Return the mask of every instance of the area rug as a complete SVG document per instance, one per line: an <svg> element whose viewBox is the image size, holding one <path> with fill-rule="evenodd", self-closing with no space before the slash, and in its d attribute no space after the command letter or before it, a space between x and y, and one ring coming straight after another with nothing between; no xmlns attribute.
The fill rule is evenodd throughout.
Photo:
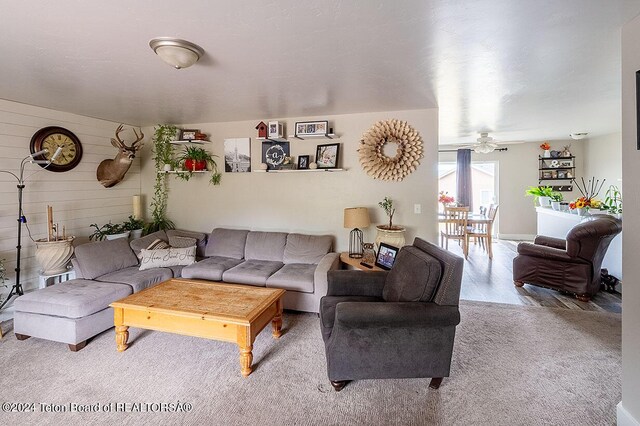
<svg viewBox="0 0 640 426"><path fill-rule="evenodd" d="M258 336L254 346L254 371L247 379L240 376L237 346L233 344L130 328L130 348L122 353L116 352L113 329L97 336L81 351L72 354L65 345L33 338L18 342L11 331L0 342L2 372L0 376L0 424L100 424L319 425L357 424L376 425L610 425L615 424L615 407L621 398L621 317L617 314L463 301L461 305L462 322L456 336L451 374L437 391L428 389L429 379L367 380L352 382L339 394L328 383L323 345L317 315L285 312L283 337L274 341L268 328Z"/></svg>

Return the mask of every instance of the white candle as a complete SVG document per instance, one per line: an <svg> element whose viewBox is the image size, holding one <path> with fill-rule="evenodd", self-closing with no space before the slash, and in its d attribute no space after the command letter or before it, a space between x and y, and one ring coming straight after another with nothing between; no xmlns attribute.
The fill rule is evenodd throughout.
<svg viewBox="0 0 640 426"><path fill-rule="evenodd" d="M141 219L142 217L142 208L141 195L134 195L133 198L133 217L137 219Z"/></svg>

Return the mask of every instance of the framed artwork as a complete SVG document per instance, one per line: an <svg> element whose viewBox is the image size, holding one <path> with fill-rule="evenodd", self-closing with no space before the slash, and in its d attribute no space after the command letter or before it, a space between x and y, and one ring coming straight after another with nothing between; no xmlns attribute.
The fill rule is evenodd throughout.
<svg viewBox="0 0 640 426"><path fill-rule="evenodd" d="M199 129L182 129L181 132L180 136L180 140L195 140L196 138L196 134L199 133Z"/></svg>
<svg viewBox="0 0 640 426"><path fill-rule="evenodd" d="M297 165L297 169L309 169L309 155L303 155L298 157Z"/></svg>
<svg viewBox="0 0 640 426"><path fill-rule="evenodd" d="M283 136L283 124L277 121L269 121L268 124L268 137L271 138L282 138Z"/></svg>
<svg viewBox="0 0 640 426"><path fill-rule="evenodd" d="M375 263L375 265L383 269L387 270L391 269L396 259L399 248L391 246L385 243L380 242L379 248Z"/></svg>
<svg viewBox="0 0 640 426"><path fill-rule="evenodd" d="M316 155L316 162L319 169L329 169L338 167L339 155L339 149L340 147L338 143L332 144L325 144L317 146Z"/></svg>
<svg viewBox="0 0 640 426"><path fill-rule="evenodd" d="M286 157L290 156L290 151L289 142L266 141L262 143L262 163L267 164L267 170L280 170Z"/></svg>
<svg viewBox="0 0 640 426"><path fill-rule="evenodd" d="M251 156L250 154L251 142L250 138L236 138L234 139L225 139L224 146L225 172L238 173L247 172L251 172Z"/></svg>
<svg viewBox="0 0 640 426"><path fill-rule="evenodd" d="M295 122L295 136L323 135L328 134L328 121L311 121L307 122Z"/></svg>

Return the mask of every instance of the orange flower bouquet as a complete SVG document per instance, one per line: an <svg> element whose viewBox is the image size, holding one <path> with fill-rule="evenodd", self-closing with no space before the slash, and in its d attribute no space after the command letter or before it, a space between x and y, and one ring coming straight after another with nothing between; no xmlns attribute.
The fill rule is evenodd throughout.
<svg viewBox="0 0 640 426"><path fill-rule="evenodd" d="M546 151L550 150L551 147L549 143L548 142L544 142L544 143L540 145L540 148L545 151Z"/></svg>

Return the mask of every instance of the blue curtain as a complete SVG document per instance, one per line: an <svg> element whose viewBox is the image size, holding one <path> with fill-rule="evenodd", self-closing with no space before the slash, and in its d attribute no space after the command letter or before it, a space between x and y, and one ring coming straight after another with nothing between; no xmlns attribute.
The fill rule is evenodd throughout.
<svg viewBox="0 0 640 426"><path fill-rule="evenodd" d="M473 211L472 200L472 186L471 163L471 149L457 149L457 173L456 186L457 204L460 206L469 206L469 211Z"/></svg>

